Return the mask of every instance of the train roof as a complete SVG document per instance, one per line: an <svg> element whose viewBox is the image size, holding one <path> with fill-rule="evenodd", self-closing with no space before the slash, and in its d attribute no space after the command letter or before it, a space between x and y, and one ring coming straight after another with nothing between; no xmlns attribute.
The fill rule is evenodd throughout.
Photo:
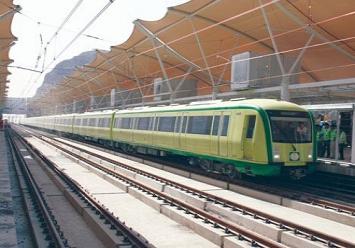
<svg viewBox="0 0 355 248"><path fill-rule="evenodd" d="M84 117L104 115L109 115L115 112L119 114L130 113L140 113L163 112L168 112L190 110L202 110L235 109L239 107L243 107L260 108L266 110L279 110L302 111L307 111L307 109L303 107L296 104L284 101L277 100L271 99L241 99L233 99L226 101L218 100L204 101L192 102L188 104L175 104L160 106L155 106L151 107L145 106L125 109L123 110L107 110L103 111L87 112L79 114L69 114L61 115L47 116L33 117L36 118L47 117L54 118L52 117L61 118L72 117L77 116Z"/></svg>
<svg viewBox="0 0 355 248"><path fill-rule="evenodd" d="M193 102L189 104L180 105L176 104L169 105L165 106L147 107L139 107L131 109L119 110L115 112L122 114L126 113L161 112L181 111L186 110L201 110L218 109L222 109L226 108L228 109L232 109L240 107L246 107L259 108L267 110L282 110L303 111L307 111L306 109L296 104L284 101L275 100L271 99L250 99L242 100L238 99L234 100L232 99L228 101L217 100L207 101Z"/></svg>

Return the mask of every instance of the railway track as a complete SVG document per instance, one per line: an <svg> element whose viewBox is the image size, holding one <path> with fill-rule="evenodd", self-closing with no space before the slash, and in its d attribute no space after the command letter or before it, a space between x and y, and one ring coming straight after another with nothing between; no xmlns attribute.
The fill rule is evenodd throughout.
<svg viewBox="0 0 355 248"><path fill-rule="evenodd" d="M272 194L300 201L306 203L319 206L325 209L330 209L353 216L355 216L355 190L348 190L338 189L334 183L332 177L328 180L312 182L313 177L306 181L302 180L300 185L300 181L292 181L286 180L281 182L267 179L257 179L250 177L245 177L241 179L236 179L232 180L226 176L202 171L198 168L189 166L186 161L181 159L177 162L173 160L165 159L164 160L154 157L137 154L133 155L146 160L148 160L184 170L204 176L209 177L229 183ZM109 148L92 142L78 141L87 145L107 151L108 150L113 151ZM343 183L347 189L349 186L354 188L355 182L354 181ZM343 178L341 175L337 180L344 182ZM328 186L324 187L324 183L328 184Z"/></svg>
<svg viewBox="0 0 355 248"><path fill-rule="evenodd" d="M99 217L97 219L104 223L111 232L115 233L114 237L111 241L116 243L115 245L126 247L150 247L150 244L142 236L130 229L110 212L100 204L87 192L79 185L59 169L47 158L42 154L38 153L36 149L27 143L20 135L10 130L11 135L7 135L11 149L19 164L28 186L31 193L33 204L36 210L37 216L39 219L42 232L38 232L34 234L38 246L57 247L70 247L70 240L65 236L63 231L56 218L54 211L47 202L42 188L38 185L29 168L26 161L22 155L24 151L28 152L31 158L42 163L50 170L52 174L51 178L58 178L61 180L54 183L64 184L69 190L69 192L73 193L93 214Z"/></svg>
<svg viewBox="0 0 355 248"><path fill-rule="evenodd" d="M218 218L212 214L195 207L165 193L154 189L115 170L102 164L103 161L146 177L176 188L185 192L214 203L231 210L261 220L266 223L280 228L286 231L293 232L294 234L301 235L311 241L319 242L332 247L354 247L354 244L338 238L327 235L289 221L265 214L264 212L249 208L237 203L204 191L200 191L190 187L136 168L129 165L121 163L101 155L58 140L54 140L49 137L37 136L43 141L71 156L111 175L154 196L180 208L186 212L195 216L195 218L202 218L208 223L213 223L213 225L222 228L227 232L233 233L248 241L254 245L273 247L280 247L279 243L271 241L265 238L237 225L227 220ZM337 208L343 211L350 211L346 209L339 205ZM326 205L326 201L316 203ZM96 160L90 159L88 157L96 158ZM97 162L98 158L101 162Z"/></svg>

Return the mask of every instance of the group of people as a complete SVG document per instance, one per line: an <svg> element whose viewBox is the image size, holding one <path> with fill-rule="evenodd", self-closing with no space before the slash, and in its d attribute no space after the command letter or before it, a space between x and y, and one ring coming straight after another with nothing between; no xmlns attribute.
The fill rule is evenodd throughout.
<svg viewBox="0 0 355 248"><path fill-rule="evenodd" d="M336 157L336 146L337 132L337 128L335 124L333 124L329 125L328 121L320 124L316 124L316 133L317 145L318 155L319 157L323 157L335 159ZM342 128L340 128L339 131L338 142L339 160L344 160L344 149L347 145L346 134Z"/></svg>

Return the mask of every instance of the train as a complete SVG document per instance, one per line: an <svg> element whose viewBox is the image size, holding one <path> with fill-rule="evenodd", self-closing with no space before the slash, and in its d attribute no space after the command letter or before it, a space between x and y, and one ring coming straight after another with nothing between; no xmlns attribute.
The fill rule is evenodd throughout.
<svg viewBox="0 0 355 248"><path fill-rule="evenodd" d="M232 178L245 175L258 176L277 176L286 175L297 179L312 173L315 169L317 156L313 115L304 108L296 104L284 101L269 99L232 99L227 101L218 100L194 102L182 105L174 104L166 106L142 107L120 110L111 110L73 114L33 117L22 119L20 124L57 132L72 136L91 140L110 147L130 153L139 153L157 156L180 156L187 160L189 166L196 166L204 171L222 174Z"/></svg>

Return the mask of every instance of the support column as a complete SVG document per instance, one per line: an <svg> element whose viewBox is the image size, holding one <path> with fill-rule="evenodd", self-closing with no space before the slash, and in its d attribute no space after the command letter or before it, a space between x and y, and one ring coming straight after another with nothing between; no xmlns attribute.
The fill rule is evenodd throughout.
<svg viewBox="0 0 355 248"><path fill-rule="evenodd" d="M334 156L335 160L338 160L339 158L339 142L340 132L341 116L339 111L337 111L336 118L336 126L337 124L336 131L337 136L336 134L335 147L335 152Z"/></svg>
<svg viewBox="0 0 355 248"><path fill-rule="evenodd" d="M77 112L77 103L74 99L72 105L72 112L75 113Z"/></svg>
<svg viewBox="0 0 355 248"><path fill-rule="evenodd" d="M282 78L281 85L281 89L280 96L281 100L288 101L290 100L289 85L290 82L289 77L287 77L283 76Z"/></svg>
<svg viewBox="0 0 355 248"><path fill-rule="evenodd" d="M95 103L95 96L91 95L90 98L89 109L92 110L94 109Z"/></svg>
<svg viewBox="0 0 355 248"><path fill-rule="evenodd" d="M116 102L116 89L111 89L110 98L110 106L113 107L117 104L115 104Z"/></svg>
<svg viewBox="0 0 355 248"><path fill-rule="evenodd" d="M351 152L351 163L354 163L355 165L355 104L353 105L352 122L352 135Z"/></svg>

